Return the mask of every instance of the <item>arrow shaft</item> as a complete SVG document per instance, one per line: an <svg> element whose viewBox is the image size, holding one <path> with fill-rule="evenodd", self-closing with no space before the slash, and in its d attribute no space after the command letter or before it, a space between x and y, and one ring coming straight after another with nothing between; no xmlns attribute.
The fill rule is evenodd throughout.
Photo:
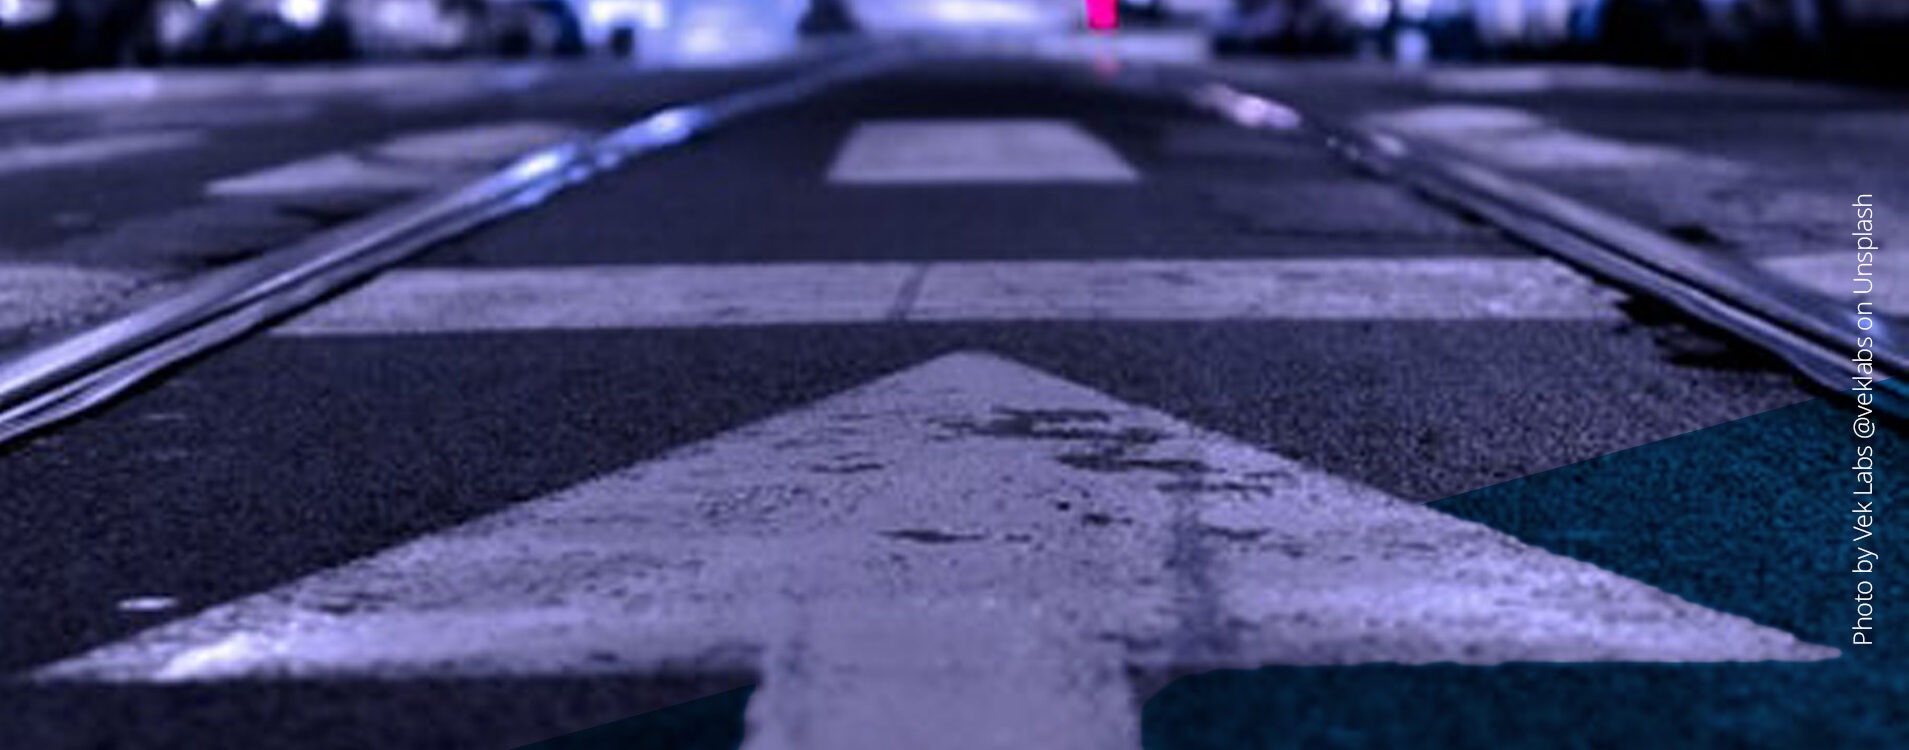
<svg viewBox="0 0 1909 750"><path fill-rule="evenodd" d="M764 657L762 682L749 708L750 735L743 750L829 750L839 748L907 748L911 750L1005 750L1037 747L1052 750L1117 750L1139 747L1134 697L1121 670L1124 655L1120 645L1096 640L1027 603L997 600L925 602L880 610L813 608L799 619L803 626Z"/></svg>

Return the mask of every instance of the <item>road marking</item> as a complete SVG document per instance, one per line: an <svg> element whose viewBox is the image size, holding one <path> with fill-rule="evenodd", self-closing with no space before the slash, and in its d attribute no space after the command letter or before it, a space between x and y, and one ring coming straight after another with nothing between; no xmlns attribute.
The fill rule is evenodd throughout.
<svg viewBox="0 0 1909 750"><path fill-rule="evenodd" d="M0 176L32 171L91 165L128 157L197 147L205 141L204 133L196 131L161 131L157 132L110 135L50 143L26 142L0 147Z"/></svg>
<svg viewBox="0 0 1909 750"><path fill-rule="evenodd" d="M856 185L1010 183L1132 183L1140 176L1115 150L1071 122L1040 119L1010 119L1006 120L969 120L877 121L858 124L837 155L828 175L831 182Z"/></svg>
<svg viewBox="0 0 1909 750"><path fill-rule="evenodd" d="M699 327L925 321L1174 320L1482 320L1622 320L1614 294L1546 258L1442 258L1293 259L1240 261L1085 261L677 265L489 269L416 268L396 270L277 329L281 336L571 329Z"/></svg>
<svg viewBox="0 0 1909 750"><path fill-rule="evenodd" d="M490 124L409 134L387 140L372 150L376 155L385 159L414 163L471 165L486 167L502 163L536 149L583 137L587 133L581 129L559 123L533 120Z"/></svg>
<svg viewBox="0 0 1909 750"><path fill-rule="evenodd" d="M1536 169L1683 169L1722 175L1737 175L1747 171L1744 166L1728 159L1699 154L1667 145L1631 142L1572 130L1517 108L1466 104L1438 104L1361 118L1364 125L1385 131L1425 138L1484 161L1509 168Z"/></svg>
<svg viewBox="0 0 1909 750"><path fill-rule="evenodd" d="M149 276L131 272L58 264L22 263L0 263L0 331L50 329L69 326L113 312L135 293L158 282Z"/></svg>
<svg viewBox="0 0 1909 750"><path fill-rule="evenodd" d="M150 613L167 611L177 607L179 602L175 597L154 595L155 596L140 596L123 599L116 603L116 607L119 611L133 613Z"/></svg>
<svg viewBox="0 0 1909 750"><path fill-rule="evenodd" d="M442 187L473 178L531 150L580 137L583 131L562 124L540 121L518 121L404 134L373 145L361 153L341 151L319 155L209 182L205 192L216 197L282 197L359 192L386 193L412 193Z"/></svg>
<svg viewBox="0 0 1909 750"><path fill-rule="evenodd" d="M457 168L421 168L415 165L376 162L353 154L340 152L317 156L213 181L206 186L207 195L224 198L268 198L344 192L382 192L405 193L424 191L474 176L477 171Z"/></svg>
<svg viewBox="0 0 1909 750"><path fill-rule="evenodd" d="M131 637L35 672L37 679L125 682L613 673L755 669L763 683L750 704L750 748L1138 748L1137 716L1127 671L1289 664L1816 660L1839 653L1462 521L989 354L957 353L481 519Z"/></svg>
<svg viewBox="0 0 1909 750"><path fill-rule="evenodd" d="M1854 250L1753 258L1752 262L1756 267L1782 280L1846 304L1853 310L1857 302L1872 303L1865 309L1894 315L1909 315L1909 284L1900 283L1900 275L1893 267L1868 264L1869 279L1866 283L1857 278L1857 254ZM1852 296L1852 290L1866 290L1866 297Z"/></svg>

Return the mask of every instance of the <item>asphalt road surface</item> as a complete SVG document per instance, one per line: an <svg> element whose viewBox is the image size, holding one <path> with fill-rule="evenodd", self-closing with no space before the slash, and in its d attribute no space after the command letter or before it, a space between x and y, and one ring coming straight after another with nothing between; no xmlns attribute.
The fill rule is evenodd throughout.
<svg viewBox="0 0 1909 750"><path fill-rule="evenodd" d="M1901 651L1843 653L1850 611L1842 563L1844 407L1768 358L1341 162L1305 132L1250 131L1110 70L1073 62L927 61L851 83L639 161L419 258L0 457L0 668L0 739L22 748L512 748L610 723L567 747L1209 747L1614 746L1887 747L1907 740ZM183 190L243 201L350 169L306 157L380 149L397 160L604 126L658 105L801 73L796 67L730 73L581 75L384 116L378 103L294 96L284 107L340 123L272 144L273 124L215 126L216 157L162 150L56 176L75 188L0 192L29 215L165 215ZM8 224L9 256L123 271L139 264L78 258L59 227ZM511 125L462 141L392 139L476 121ZM349 172L347 197L362 204L368 177ZM1903 446L1884 434L1885 475ZM139 189L118 173L184 187ZM277 184L260 170L304 164Z"/></svg>
<svg viewBox="0 0 1909 750"><path fill-rule="evenodd" d="M0 201L12 217L0 227L0 348L26 345L160 298L191 278L497 167L524 151L620 125L650 110L770 80L786 66L709 70L645 70L618 66L458 65L91 73L0 81Z"/></svg>
<svg viewBox="0 0 1909 750"><path fill-rule="evenodd" d="M1333 117L1436 144L1591 202L1725 258L1736 259L1806 292L1842 300L1849 295L1845 210L1857 196L1900 193L1909 157L1909 100L1901 91L1593 66L1450 67L1400 74L1373 66L1317 63L1280 65L1221 65L1216 73L1238 84ZM1897 319L1909 311L1904 285L1892 282L1876 300Z"/></svg>

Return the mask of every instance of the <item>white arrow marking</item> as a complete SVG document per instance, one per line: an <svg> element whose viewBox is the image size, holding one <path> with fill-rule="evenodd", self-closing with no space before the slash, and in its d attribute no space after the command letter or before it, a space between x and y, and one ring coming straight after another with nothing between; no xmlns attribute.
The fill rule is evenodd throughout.
<svg viewBox="0 0 1909 750"><path fill-rule="evenodd" d="M1130 183L1138 180L1138 172L1110 147L1072 123L1058 120L1015 119L1011 120L946 120L866 122L857 126L836 157L828 175L831 182L856 185L1014 183Z"/></svg>
<svg viewBox="0 0 1909 750"><path fill-rule="evenodd" d="M282 335L324 335L526 330L728 326L923 321L1126 320L1622 320L1612 294L1560 264L1541 258L1443 257L1419 258L1079 261L678 265L485 269L400 268L278 329Z"/></svg>
<svg viewBox="0 0 1909 750"><path fill-rule="evenodd" d="M39 678L147 681L288 677L567 673L756 668L763 682L750 707L749 748L1137 748L1137 717L1125 670L1228 665L1631 660L1810 660L1838 653L1510 538L990 355L955 354L552 495L41 669Z"/></svg>

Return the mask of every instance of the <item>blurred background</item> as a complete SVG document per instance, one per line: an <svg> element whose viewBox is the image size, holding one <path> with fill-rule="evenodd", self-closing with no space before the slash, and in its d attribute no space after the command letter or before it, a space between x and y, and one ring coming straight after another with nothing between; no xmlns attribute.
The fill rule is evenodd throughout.
<svg viewBox="0 0 1909 750"><path fill-rule="evenodd" d="M658 63L754 59L783 52L805 38L933 32L1016 33L1112 24L1086 18L1093 3L1079 0L0 0L0 66L10 70L308 60L498 57L620 57ZM1436 60L1578 60L1878 80L1901 80L1901 40L1909 34L1909 3L1892 0L1120 0L1117 25L1128 32L1158 31L1200 39L1220 54L1341 56L1387 59L1409 65Z"/></svg>

